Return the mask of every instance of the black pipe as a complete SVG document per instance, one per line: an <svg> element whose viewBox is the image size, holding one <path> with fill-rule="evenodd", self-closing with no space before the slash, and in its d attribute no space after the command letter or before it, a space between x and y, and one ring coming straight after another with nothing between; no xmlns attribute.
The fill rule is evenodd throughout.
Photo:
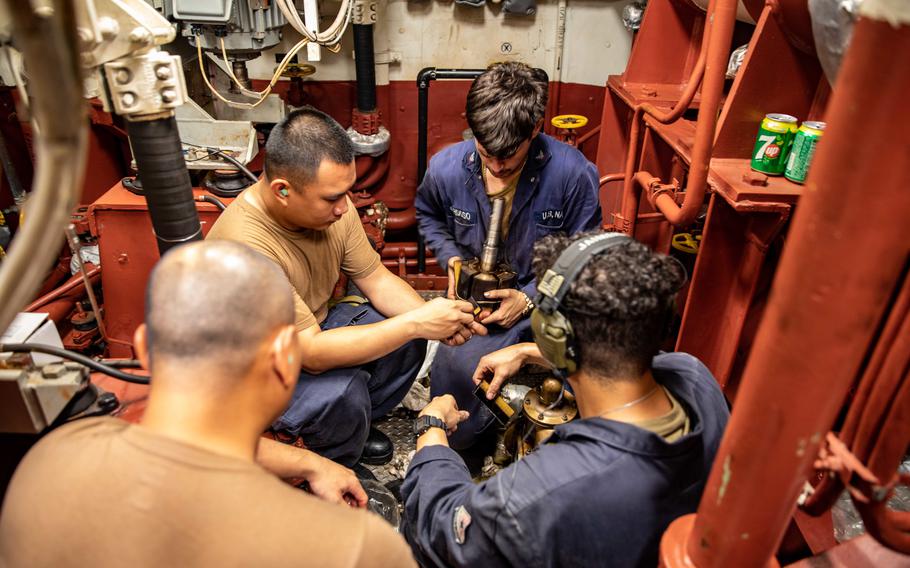
<svg viewBox="0 0 910 568"><path fill-rule="evenodd" d="M143 188L161 256L171 248L185 243L202 239L201 227L193 196L189 174L186 167L175 118L171 116L147 121L126 121L127 130Z"/></svg>
<svg viewBox="0 0 910 568"><path fill-rule="evenodd" d="M357 108L361 113L367 113L375 111L377 107L373 30L374 26L370 24L352 24L355 56Z"/></svg>
<svg viewBox="0 0 910 568"><path fill-rule="evenodd" d="M206 202L214 205L221 211L226 211L226 205L221 200L216 197L207 195L201 195L199 198L200 201Z"/></svg>
<svg viewBox="0 0 910 568"><path fill-rule="evenodd" d="M24 343L22 344L0 344L0 352L37 352L55 356L71 360L79 363L93 370L97 371L126 382L136 384L149 384L150 380L148 376L137 375L124 372L90 358L82 354L47 345Z"/></svg>
<svg viewBox="0 0 910 568"><path fill-rule="evenodd" d="M239 171L253 183L257 183L260 179L255 174L234 157L219 149L215 148L207 147L207 150L233 165Z"/></svg>
<svg viewBox="0 0 910 568"><path fill-rule="evenodd" d="M437 69L433 67L428 67L421 70L417 75L418 98L418 151L417 182L418 188L423 180L427 168L428 138L428 123L429 85L432 80L452 79L473 80L486 70L480 69ZM417 269L419 274L425 272L426 266L426 248L423 236L419 234L417 256Z"/></svg>

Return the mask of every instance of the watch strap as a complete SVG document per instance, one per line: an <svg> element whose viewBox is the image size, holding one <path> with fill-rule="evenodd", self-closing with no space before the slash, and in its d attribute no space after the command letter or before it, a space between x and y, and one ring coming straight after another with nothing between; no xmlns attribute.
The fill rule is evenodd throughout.
<svg viewBox="0 0 910 568"><path fill-rule="evenodd" d="M427 415L423 415L415 419L413 425L414 432L417 438L432 428L439 428L445 431L447 430L445 421L435 416Z"/></svg>

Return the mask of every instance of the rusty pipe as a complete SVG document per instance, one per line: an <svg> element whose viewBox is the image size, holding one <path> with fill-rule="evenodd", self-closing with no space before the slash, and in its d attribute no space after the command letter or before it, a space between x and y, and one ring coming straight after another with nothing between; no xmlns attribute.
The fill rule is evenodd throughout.
<svg viewBox="0 0 910 568"><path fill-rule="evenodd" d="M634 231L639 202L639 195L636 191L633 179L635 174L638 151L638 139L640 134L642 109L637 106L633 112L627 152L620 210L621 222L618 228L627 235L634 236Z"/></svg>
<svg viewBox="0 0 910 568"><path fill-rule="evenodd" d="M680 118L690 106L698 89L702 82L706 67L711 35L712 25L708 25L708 21L706 21L698 58L688 80L686 87L677 102L670 110L664 111L648 102L640 105L641 110L663 124L668 124L674 122Z"/></svg>
<svg viewBox="0 0 910 568"><path fill-rule="evenodd" d="M40 297L24 308L24 312L33 312L38 310L50 303L66 295L73 290L84 287L84 281L81 273L73 276L59 287ZM87 275L92 283L96 283L101 273L101 268L90 263L86 263Z"/></svg>
<svg viewBox="0 0 910 568"><path fill-rule="evenodd" d="M910 215L910 192L900 191L910 164L902 129L895 127L894 109L903 107L910 84L910 66L892 63L910 59L910 28L864 15L857 23L826 113L828 128L816 152L774 281L772 292L744 372L735 407L717 455L693 524L691 515L673 522L661 542L661 557L667 566L680 566L680 558L699 568L719 566L766 566L772 559L790 520L799 494L826 432L832 427L848 391L862 367L905 270L909 252L905 224ZM872 231L848 231L859 209ZM755 424L764 424L761 436L755 436ZM859 139L875 140L877 144L855 144ZM833 305L850 307L832 310Z"/></svg>
<svg viewBox="0 0 910 568"><path fill-rule="evenodd" d="M415 258L417 255L417 242L402 242L400 243L387 243L380 253L383 259L396 259L402 256L409 258Z"/></svg>
<svg viewBox="0 0 910 568"><path fill-rule="evenodd" d="M602 176L599 180L599 186L603 186L610 182L620 181L624 179L625 175L624 173L615 173Z"/></svg>
<svg viewBox="0 0 910 568"><path fill-rule="evenodd" d="M375 185L386 175L389 170L390 163L388 151L382 157L377 160L375 167L369 168L366 177L355 182L354 191L360 191L368 189Z"/></svg>
<svg viewBox="0 0 910 568"><path fill-rule="evenodd" d="M599 133L601 129L601 125L597 125L581 136L577 139L575 144L576 148L580 148L583 144L595 136Z"/></svg>
<svg viewBox="0 0 910 568"><path fill-rule="evenodd" d="M410 228L416 225L416 207L411 207L407 209L395 211L390 211L388 215L386 227L390 230L401 230Z"/></svg>
<svg viewBox="0 0 910 568"><path fill-rule="evenodd" d="M674 226L684 226L693 222L701 208L707 187L707 178L725 80L725 73L731 46L733 31L736 21L736 0L715 0L714 11L708 14L711 30L705 30L709 38L701 101L690 163L687 186L682 206L678 206L673 196L667 193L658 195L654 201L655 206Z"/></svg>
<svg viewBox="0 0 910 568"><path fill-rule="evenodd" d="M633 181L638 151L638 139L640 134L642 114L646 113L662 123L669 124L679 119L690 106L704 77L713 26L712 19L716 0L711 0L707 11L711 16L706 18L698 59L690 75L686 87L675 105L668 111L663 111L648 102L634 107L626 157L625 172L621 203L622 231L631 236L634 234L640 196ZM732 26L729 33L732 34Z"/></svg>

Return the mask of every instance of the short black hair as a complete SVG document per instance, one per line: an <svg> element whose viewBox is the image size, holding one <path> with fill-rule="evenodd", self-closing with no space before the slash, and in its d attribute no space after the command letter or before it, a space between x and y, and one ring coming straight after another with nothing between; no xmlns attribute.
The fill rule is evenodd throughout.
<svg viewBox="0 0 910 568"><path fill-rule="evenodd" d="M466 112L467 121L476 139L491 156L501 159L510 157L524 141L530 138L538 122L544 118L548 97L548 77L545 71L517 62L494 63L472 83L467 97Z"/></svg>
<svg viewBox="0 0 910 568"><path fill-rule="evenodd" d="M305 106L291 112L272 129L265 146L265 161L264 166L266 178L270 181L278 177L283 177L300 189L316 178L319 167L323 160L328 159L337 164L346 165L354 161L354 147L347 133L332 117L310 106Z"/></svg>
<svg viewBox="0 0 910 568"><path fill-rule="evenodd" d="M217 366L221 370L213 380L223 377L242 377L251 368L260 346L283 326L292 325L295 317L292 290L285 274L276 263L244 244L225 240L205 241L180 246L170 250L153 269L147 288L145 319L148 331L148 346L153 370L156 361L165 360L171 363Z"/></svg>
<svg viewBox="0 0 910 568"><path fill-rule="evenodd" d="M601 377L638 377L650 368L652 358L657 354L675 311L675 296L685 281L685 271L679 263L665 255L656 253L641 243L631 240L595 255L588 261L564 298L560 310L570 322L578 345L581 367L588 373ZM559 234L546 236L535 243L532 264L539 279L574 241L600 233L595 231L569 237Z"/></svg>

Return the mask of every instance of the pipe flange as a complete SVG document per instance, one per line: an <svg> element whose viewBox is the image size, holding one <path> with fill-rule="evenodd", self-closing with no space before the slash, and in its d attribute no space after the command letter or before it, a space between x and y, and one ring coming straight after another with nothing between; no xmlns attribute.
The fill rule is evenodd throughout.
<svg viewBox="0 0 910 568"><path fill-rule="evenodd" d="M352 112L352 124L351 128L364 135L373 135L378 133L381 126L381 113L378 111L364 112L356 108Z"/></svg>
<svg viewBox="0 0 910 568"><path fill-rule="evenodd" d="M356 155L380 156L389 150L391 138L390 133L385 127L380 126L375 134L363 134L359 132L352 127L347 129L347 133L353 144Z"/></svg>

